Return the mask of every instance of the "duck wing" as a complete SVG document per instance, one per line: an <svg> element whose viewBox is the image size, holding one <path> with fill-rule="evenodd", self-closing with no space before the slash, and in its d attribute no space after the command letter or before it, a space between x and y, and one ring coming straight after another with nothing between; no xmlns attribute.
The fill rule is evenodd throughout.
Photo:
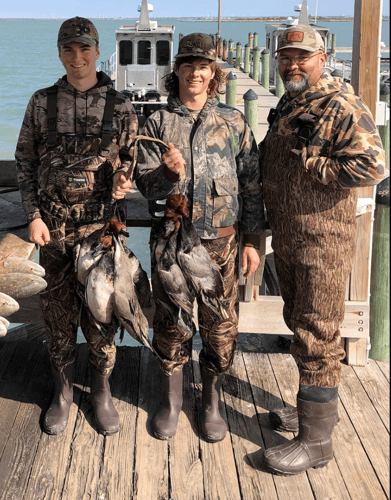
<svg viewBox="0 0 391 500"><path fill-rule="evenodd" d="M146 271L142 268L141 264L137 258L131 250L127 247L125 247L124 250L127 256L131 261L135 261L134 265L135 271L133 276L133 280L135 287L138 300L141 308L150 308L152 304L152 300L150 283Z"/></svg>

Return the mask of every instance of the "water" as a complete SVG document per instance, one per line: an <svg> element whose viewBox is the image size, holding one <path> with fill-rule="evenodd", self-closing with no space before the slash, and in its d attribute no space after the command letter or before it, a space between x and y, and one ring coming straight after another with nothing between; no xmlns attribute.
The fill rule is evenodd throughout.
<svg viewBox="0 0 391 500"><path fill-rule="evenodd" d="M32 94L38 89L52 85L65 72L59 60L56 44L58 30L62 21L56 20L0 20L0 159L8 160L13 159L18 136L27 104ZM243 47L247 42L249 33L258 32L258 46L265 46L265 22L249 21L240 22L221 22L221 37L227 40L232 39L235 44L240 41ZM94 20L100 35L101 61L106 61L115 50L115 30L124 24L134 25L135 19ZM175 25L174 54L177 50L179 33L186 34L194 32L217 33L218 28L217 21L184 21L158 18L158 25ZM149 228L130 228L129 246L139 259L143 267L150 277L150 265L148 239L149 235ZM353 31L353 21L318 23L336 34L337 46L344 47L352 47ZM260 351L271 340L273 336L241 335L241 347L249 350L256 349ZM389 21L383 21L381 40L389 47ZM127 334L124 343L128 345L137 345ZM339 53L337 57L351 59L351 53ZM195 347L199 349L200 341L196 336ZM78 341L84 341L81 333Z"/></svg>

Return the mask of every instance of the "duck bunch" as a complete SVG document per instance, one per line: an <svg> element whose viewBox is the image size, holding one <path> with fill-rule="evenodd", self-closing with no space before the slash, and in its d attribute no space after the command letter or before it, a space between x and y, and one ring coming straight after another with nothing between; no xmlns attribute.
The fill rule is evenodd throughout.
<svg viewBox="0 0 391 500"><path fill-rule="evenodd" d="M228 317L223 301L223 282L218 266L211 258L207 250L203 247L189 215L186 198L179 194L171 194L167 199L165 215L160 223L151 247L156 263L156 268L152 276L152 284L158 290L159 302L167 309L177 325L190 334L192 325L182 317L182 311L186 312L188 317L192 316L195 299L202 299L203 304L216 316L223 319Z"/></svg>
<svg viewBox="0 0 391 500"><path fill-rule="evenodd" d="M134 338L154 351L149 340L148 333L149 325L142 309L151 307L151 292L148 277L134 253L123 243L123 235L128 236L125 225L113 218L106 223L103 231L95 232L84 239L75 248L75 270L78 280L82 286L84 301L96 321L97 326L102 329L106 325L118 322L121 328L121 341L125 330Z"/></svg>
<svg viewBox="0 0 391 500"><path fill-rule="evenodd" d="M46 288L47 284L43 278L45 271L40 265L30 260L9 255L0 259L0 337L5 336L10 323L6 318L20 309L17 299L22 299L36 294Z"/></svg>

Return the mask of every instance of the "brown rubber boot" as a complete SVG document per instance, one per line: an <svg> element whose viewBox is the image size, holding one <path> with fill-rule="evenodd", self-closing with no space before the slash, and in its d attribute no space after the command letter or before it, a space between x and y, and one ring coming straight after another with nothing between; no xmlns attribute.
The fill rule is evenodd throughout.
<svg viewBox="0 0 391 500"><path fill-rule="evenodd" d="M120 428L119 416L113 402L110 388L109 379L110 374L103 374L90 365L91 379L91 400L94 411L95 421L99 432L104 435L112 435L118 432Z"/></svg>
<svg viewBox="0 0 391 500"><path fill-rule="evenodd" d="M180 412L182 408L183 400L183 371L179 370L168 376L162 372L162 383L163 393L161 402L158 410L152 422L152 429L155 437L162 440L167 440L171 438L175 435Z"/></svg>
<svg viewBox="0 0 391 500"><path fill-rule="evenodd" d="M272 428L278 431L285 432L299 432L299 422L298 415L296 407L283 407L281 408L274 409L269 412L269 421ZM340 420L337 413L335 425L337 425Z"/></svg>
<svg viewBox="0 0 391 500"><path fill-rule="evenodd" d="M282 475L294 475L305 471L312 467L317 468L325 466L333 457L332 441L331 437L337 416L338 398L326 403L319 403L302 400L298 398L297 402L299 425L299 434L292 440L278 446L273 447L265 451L263 458L263 464L267 470L275 474Z"/></svg>
<svg viewBox="0 0 391 500"><path fill-rule="evenodd" d="M227 430L227 425L220 413L219 407L221 387L224 375L216 375L205 369L201 364L201 374L203 383L202 396L201 434L207 442L213 443L221 441L225 438Z"/></svg>
<svg viewBox="0 0 391 500"><path fill-rule="evenodd" d="M53 398L51 404L44 417L43 426L45 432L51 435L56 435L62 433L65 429L68 421L70 408L73 401L73 383L74 361L65 367L61 372L52 363L52 373L55 385Z"/></svg>

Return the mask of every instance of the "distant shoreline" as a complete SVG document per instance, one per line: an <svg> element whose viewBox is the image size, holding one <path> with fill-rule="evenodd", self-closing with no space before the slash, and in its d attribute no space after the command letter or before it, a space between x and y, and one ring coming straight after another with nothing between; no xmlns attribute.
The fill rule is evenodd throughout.
<svg viewBox="0 0 391 500"><path fill-rule="evenodd" d="M268 21L272 22L275 21L280 22L286 20L286 16L243 17L235 16L230 17L222 17L220 22L247 22ZM151 17L150 20L167 19L180 20L184 22L200 22L204 21L209 22L218 22L218 17ZM353 21L355 17L351 16L317 16L316 21L329 22L336 22ZM0 18L0 21L53 21L64 20L68 18ZM117 17L109 18L108 17L100 18L91 17L90 19L94 21L102 21L106 20L110 21L117 20L138 20L138 18ZM383 16L381 21L389 21L389 16ZM316 18L310 15L309 20L313 22Z"/></svg>

